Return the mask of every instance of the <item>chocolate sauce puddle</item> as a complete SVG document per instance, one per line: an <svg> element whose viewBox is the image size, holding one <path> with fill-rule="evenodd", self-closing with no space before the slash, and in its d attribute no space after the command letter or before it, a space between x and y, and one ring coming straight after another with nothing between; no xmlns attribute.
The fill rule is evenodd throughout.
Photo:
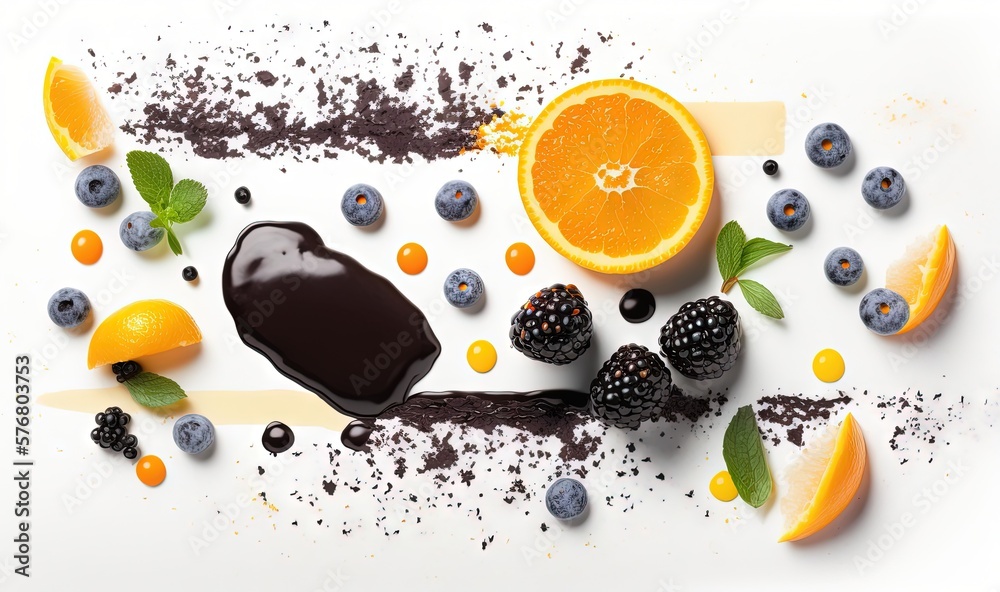
<svg viewBox="0 0 1000 592"><path fill-rule="evenodd" d="M428 373L440 353L440 346L425 316L386 279L372 272L350 257L326 247L318 233L306 224L295 222L258 222L244 229L227 257L223 271L223 298L244 343L268 358L279 372L316 394L337 410L356 419L345 428L340 441L353 450L363 450L373 429L373 420L396 408L450 409L461 410L456 417L471 422L486 415L501 418L515 426L522 420L544 414L588 411L589 395L580 391L550 390L527 392L425 392L409 395L413 385Z"/></svg>
<svg viewBox="0 0 1000 592"><path fill-rule="evenodd" d="M298 222L258 222L244 229L227 257L222 278L224 300L243 342L269 359L278 371L314 393L340 412L353 417L375 417L388 408L403 402L415 383L429 372L440 352L440 345L423 313L386 279L372 272L349 256L327 248L314 229Z"/></svg>

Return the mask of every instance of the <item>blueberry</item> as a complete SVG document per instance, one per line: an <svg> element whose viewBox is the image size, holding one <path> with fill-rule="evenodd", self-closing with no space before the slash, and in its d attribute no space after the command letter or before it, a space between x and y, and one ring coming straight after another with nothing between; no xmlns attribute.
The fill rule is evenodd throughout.
<svg viewBox="0 0 1000 592"><path fill-rule="evenodd" d="M362 184L355 184L345 191L341 204L341 209L348 222L355 226L368 226L376 223L383 214L384 206L383 198L379 191L370 185Z"/></svg>
<svg viewBox="0 0 1000 592"><path fill-rule="evenodd" d="M780 230L787 231L794 231L799 229L808 221L810 214L809 202L802 193L793 189L782 189L772 195L767 204L767 215L771 223Z"/></svg>
<svg viewBox="0 0 1000 592"><path fill-rule="evenodd" d="M135 251L145 251L157 245L163 238L165 234L165 229L151 227L150 223L156 216L150 211L139 211L131 214L122 221L119 230L120 237L125 246Z"/></svg>
<svg viewBox="0 0 1000 592"><path fill-rule="evenodd" d="M864 270L863 260L858 252L848 247L839 247L834 249L828 254L824 263L824 271L830 282L839 286L851 286L859 280Z"/></svg>
<svg viewBox="0 0 1000 592"><path fill-rule="evenodd" d="M859 312L862 320L868 329L880 335L889 335L897 333L908 321L910 312L908 303L903 297L894 291L883 288L877 288L864 296L859 307Z"/></svg>
<svg viewBox="0 0 1000 592"><path fill-rule="evenodd" d="M102 208L111 205L120 195L121 187L119 177L109 168L102 165L93 165L87 167L80 172L76 180L75 189L76 195L81 202L88 207L95 208Z"/></svg>
<svg viewBox="0 0 1000 592"><path fill-rule="evenodd" d="M852 150L852 145L849 137L845 130L837 124L829 123L823 123L813 128L808 134L805 141L805 147L806 155L813 164L823 168L831 168L841 165L847 158Z"/></svg>
<svg viewBox="0 0 1000 592"><path fill-rule="evenodd" d="M237 188L234 194L235 199L238 203L243 205L248 204L251 199L251 194L247 187L242 186Z"/></svg>
<svg viewBox="0 0 1000 592"><path fill-rule="evenodd" d="M778 163L771 158L763 163L762 167L763 171L766 175L771 176L777 174L778 170Z"/></svg>
<svg viewBox="0 0 1000 592"><path fill-rule="evenodd" d="M472 215L478 204L479 197L475 189L469 183L459 180L454 180L446 183L439 189L435 199L435 207L439 215L447 221L461 221Z"/></svg>
<svg viewBox="0 0 1000 592"><path fill-rule="evenodd" d="M553 516L561 520L571 520L581 515L586 509L588 502L586 489L582 483L572 478L559 478L548 489L546 493L546 507Z"/></svg>
<svg viewBox="0 0 1000 592"><path fill-rule="evenodd" d="M192 266L186 266L182 271L182 277L185 281L190 282L195 281L198 277L198 272L196 268Z"/></svg>
<svg viewBox="0 0 1000 592"><path fill-rule="evenodd" d="M63 288L54 293L49 300L47 309L50 319L58 326L64 328L72 328L80 325L87 319L91 311L91 304L85 293L73 288Z"/></svg>
<svg viewBox="0 0 1000 592"><path fill-rule="evenodd" d="M882 210L888 209L898 204L902 199L905 192L905 182L903 178L895 169L883 166L874 168L867 173L863 181L861 191L863 197L868 204L874 208Z"/></svg>
<svg viewBox="0 0 1000 592"><path fill-rule="evenodd" d="M176 445L183 451L190 454L199 454L208 448L213 444L215 435L214 427L210 420L201 415L195 414L187 414L177 420L173 427L173 438Z"/></svg>
<svg viewBox="0 0 1000 592"><path fill-rule="evenodd" d="M480 276L475 272L466 268L460 268L449 274L444 283L444 292L446 300L455 307L466 308L473 306L480 300L484 292L484 284Z"/></svg>

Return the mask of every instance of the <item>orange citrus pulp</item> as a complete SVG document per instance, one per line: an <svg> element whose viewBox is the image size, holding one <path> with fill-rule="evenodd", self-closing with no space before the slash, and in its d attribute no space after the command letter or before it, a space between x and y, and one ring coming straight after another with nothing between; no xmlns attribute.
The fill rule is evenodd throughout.
<svg viewBox="0 0 1000 592"><path fill-rule="evenodd" d="M43 107L50 132L63 152L72 160L97 152L111 145L114 133L114 126L107 112L102 105L93 84L79 67L64 65L59 59L54 57L50 60L45 76L43 92Z"/></svg>
<svg viewBox="0 0 1000 592"><path fill-rule="evenodd" d="M937 227L928 237L919 240L909 246L905 255L889 267L886 278L886 287L900 294L910 304L910 313L909 320L897 334L903 334L915 328L928 318L935 309L947 291L954 269L956 258L956 248L946 225Z"/></svg>
<svg viewBox="0 0 1000 592"><path fill-rule="evenodd" d="M177 304L166 300L141 300L123 307L106 318L96 329L91 339L88 354L88 368L130 360L201 342L202 333L188 312Z"/></svg>
<svg viewBox="0 0 1000 592"><path fill-rule="evenodd" d="M820 440L811 444L789 469L788 490L780 505L786 520L786 531L779 542L800 540L816 533L831 523L851 502L859 488L867 466L867 453L864 437L856 421L851 414L847 414L839 428L830 427Z"/></svg>
<svg viewBox="0 0 1000 592"><path fill-rule="evenodd" d="M613 79L589 82L571 89L549 103L534 121L519 152L519 188L527 214L539 233L554 249L582 267L606 273L631 273L652 267L672 257L689 242L702 223L712 198L714 175L709 146L696 121L678 101L654 87L631 80Z"/></svg>

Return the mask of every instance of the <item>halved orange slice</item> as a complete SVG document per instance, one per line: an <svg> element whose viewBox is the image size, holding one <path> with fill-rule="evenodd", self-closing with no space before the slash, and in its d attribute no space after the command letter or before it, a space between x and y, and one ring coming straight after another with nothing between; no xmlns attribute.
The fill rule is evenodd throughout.
<svg viewBox="0 0 1000 592"><path fill-rule="evenodd" d="M889 267L886 278L886 287L900 294L910 304L910 314L907 322L897 334L903 334L915 328L929 317L946 293L952 277L956 259L956 247L946 225L940 225L929 235L919 239L908 247L905 255Z"/></svg>
<svg viewBox="0 0 1000 592"><path fill-rule="evenodd" d="M88 352L88 368L92 369L98 366L137 359L141 357L195 344L202 340L202 333L189 313L177 304L166 300L143 300L129 304L108 316L96 329L91 339Z"/></svg>
<svg viewBox="0 0 1000 592"><path fill-rule="evenodd" d="M780 505L786 520L786 531L777 542L795 541L808 537L823 529L845 510L854 498L861 484L867 465L867 451L864 437L856 420L849 412L839 427L829 426L818 441L811 443L789 469L788 490Z"/></svg>
<svg viewBox="0 0 1000 592"><path fill-rule="evenodd" d="M709 146L697 122L681 104L667 94L647 84L629 80L613 79L589 82L567 91L547 105L533 122L520 149L518 178L522 200L528 215L538 232L554 249L582 267L606 273L630 273L650 268L674 256L689 242L702 223L712 198L714 175Z"/></svg>
<svg viewBox="0 0 1000 592"><path fill-rule="evenodd" d="M63 64L58 58L52 57L46 71L43 93L43 104L49 129L61 149L72 160L97 152L111 145L113 141L114 126L107 112L102 105L96 91L91 82L80 68Z"/></svg>

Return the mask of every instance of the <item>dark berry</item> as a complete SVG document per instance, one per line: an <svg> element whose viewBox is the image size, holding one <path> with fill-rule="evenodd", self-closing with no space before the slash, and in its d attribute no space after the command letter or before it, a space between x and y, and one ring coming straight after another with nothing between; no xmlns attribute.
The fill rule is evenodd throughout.
<svg viewBox="0 0 1000 592"><path fill-rule="evenodd" d="M137 446L138 441L135 435L130 434L123 437L122 441L125 447L131 447L133 448Z"/></svg>
<svg viewBox="0 0 1000 592"><path fill-rule="evenodd" d="M653 316L656 306L655 297L647 290L641 288L628 290L623 296L619 303L619 309L620 313L625 320L631 323L641 323L647 321Z"/></svg>
<svg viewBox="0 0 1000 592"><path fill-rule="evenodd" d="M126 413L120 413L118 416L118 422L121 427L127 426L131 419L131 416Z"/></svg>
<svg viewBox="0 0 1000 592"><path fill-rule="evenodd" d="M62 328L72 328L81 325L89 316L91 312L91 304L87 296L79 290L72 288L63 288L54 293L48 301L47 310L49 316L53 323Z"/></svg>
<svg viewBox="0 0 1000 592"><path fill-rule="evenodd" d="M559 478L546 490L546 506L549 512L556 518L562 520L571 520L580 516L586 510L588 503L587 493L583 484L574 478Z"/></svg>
<svg viewBox="0 0 1000 592"><path fill-rule="evenodd" d="M124 457L130 460L134 460L138 456L138 452L137 448L133 447L125 447L123 450Z"/></svg>
<svg viewBox="0 0 1000 592"><path fill-rule="evenodd" d="M116 373L116 378L119 383L123 383L141 373L142 369L138 363L133 361L128 361L124 362L118 363L112 365L112 370ZM121 413L121 409L117 408L119 413Z"/></svg>
<svg viewBox="0 0 1000 592"><path fill-rule="evenodd" d="M780 230L791 232L799 229L806 224L810 215L810 204L802 193L793 189L783 189L774 193L768 201L766 207L766 213L771 223Z"/></svg>
<svg viewBox="0 0 1000 592"><path fill-rule="evenodd" d="M348 188L344 193L341 204L342 213L350 224L363 227L375 224L382 216L384 209L384 201L380 192L372 186L364 184L355 184Z"/></svg>
<svg viewBox="0 0 1000 592"><path fill-rule="evenodd" d="M446 183L440 188L435 198L435 207L439 215L445 220L454 222L463 220L471 216L477 207L479 199L477 191L467 181L455 180Z"/></svg>
<svg viewBox="0 0 1000 592"><path fill-rule="evenodd" d="M294 435L290 427L279 421L274 421L267 426L262 437L262 444L267 451L273 454L284 452L291 448L294 442Z"/></svg>
<svg viewBox="0 0 1000 592"><path fill-rule="evenodd" d="M909 319L910 310L908 302L898 293L885 288L877 288L864 296L859 307L859 314L866 327L873 332L880 335L889 335L897 333L905 326Z"/></svg>
<svg viewBox="0 0 1000 592"><path fill-rule="evenodd" d="M515 349L532 359L557 365L567 364L579 358L590 346L593 329L592 315L582 294L575 285L554 284L535 293L528 300L512 317L509 337Z"/></svg>
<svg viewBox="0 0 1000 592"><path fill-rule="evenodd" d="M853 249L846 247L837 247L830 252L824 262L824 272L831 283L840 286L850 286L856 283L863 274L864 266L863 261L859 253Z"/></svg>
<svg viewBox="0 0 1000 592"><path fill-rule="evenodd" d="M115 451L116 452L122 452L125 447L125 446L121 440L114 442L111 446L111 450Z"/></svg>
<svg viewBox="0 0 1000 592"><path fill-rule="evenodd" d="M823 168L832 168L840 165L845 162L852 149L852 144L846 131L839 125L831 123L824 123L814 127L807 135L805 142L805 149L807 156L813 164Z"/></svg>
<svg viewBox="0 0 1000 592"><path fill-rule="evenodd" d="M741 332L738 313L731 303L714 296L684 304L676 314L670 318L662 328L659 343L663 355L678 372L692 379L701 380L719 377L733 366L741 349Z"/></svg>
<svg viewBox="0 0 1000 592"><path fill-rule="evenodd" d="M775 160L769 159L762 164L763 171L766 175L771 176L777 174L778 170L778 164Z"/></svg>
<svg viewBox="0 0 1000 592"><path fill-rule="evenodd" d="M250 202L251 196L250 191L246 187L242 186L235 191L235 198L238 203L244 205Z"/></svg>
<svg viewBox="0 0 1000 592"><path fill-rule="evenodd" d="M871 206L877 209L884 210L896 206L902 199L905 192L905 183L903 177L894 169L890 167L880 166L869 171L864 178L861 191L864 199Z"/></svg>
<svg viewBox="0 0 1000 592"><path fill-rule="evenodd" d="M182 277L185 281L190 282L195 281L198 277L198 272L196 268L192 266L186 266L182 271Z"/></svg>
<svg viewBox="0 0 1000 592"><path fill-rule="evenodd" d="M105 421L106 413L102 412L95 415L95 421L99 426L103 426Z"/></svg>
<svg viewBox="0 0 1000 592"><path fill-rule="evenodd" d="M91 437L92 439L95 443L99 443L101 439L101 435L100 430L99 428L95 428L91 433Z"/></svg>
<svg viewBox="0 0 1000 592"><path fill-rule="evenodd" d="M106 413L104 420L103 425L113 428L118 425L118 415L113 413Z"/></svg>
<svg viewBox="0 0 1000 592"><path fill-rule="evenodd" d="M664 405L670 393L672 383L670 371L657 354L640 345L630 344L620 347L602 367L591 384L590 391L594 415L619 428L637 429L641 422L652 419Z"/></svg>

